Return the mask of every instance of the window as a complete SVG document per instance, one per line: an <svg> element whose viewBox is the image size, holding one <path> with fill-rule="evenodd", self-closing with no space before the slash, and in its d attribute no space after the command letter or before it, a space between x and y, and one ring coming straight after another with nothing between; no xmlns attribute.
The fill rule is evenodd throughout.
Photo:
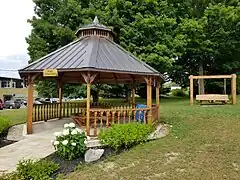
<svg viewBox="0 0 240 180"><path fill-rule="evenodd" d="M24 81L23 83L22 81L21 86L22 88L26 88Z"/></svg>
<svg viewBox="0 0 240 180"><path fill-rule="evenodd" d="M3 88L10 88L10 81L2 81L1 86Z"/></svg>
<svg viewBox="0 0 240 180"><path fill-rule="evenodd" d="M12 82L12 88L16 88L16 82Z"/></svg>

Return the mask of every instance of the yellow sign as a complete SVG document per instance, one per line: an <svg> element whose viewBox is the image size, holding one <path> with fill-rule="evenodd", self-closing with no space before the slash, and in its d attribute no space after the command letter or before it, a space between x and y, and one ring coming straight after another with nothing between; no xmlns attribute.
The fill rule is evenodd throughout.
<svg viewBox="0 0 240 180"><path fill-rule="evenodd" d="M58 72L57 69L47 69L43 70L43 76L46 77L54 77L58 76Z"/></svg>

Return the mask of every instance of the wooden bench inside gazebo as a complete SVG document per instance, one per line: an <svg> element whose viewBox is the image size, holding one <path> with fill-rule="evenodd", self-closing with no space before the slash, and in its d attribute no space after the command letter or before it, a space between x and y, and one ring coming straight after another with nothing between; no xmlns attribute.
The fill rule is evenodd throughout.
<svg viewBox="0 0 240 180"><path fill-rule="evenodd" d="M111 29L99 23L96 17L92 24L82 27L76 32L77 40L43 57L24 68L19 70L19 74L25 79L28 84L27 131L28 134L34 133L32 126L32 122L43 121L57 118L72 117L73 121L81 127L86 128L87 134L97 136L99 128L108 127L115 123L127 123L138 120L141 113L141 122L152 124L160 117L159 104L159 89L161 81L163 81L163 76L153 68L141 61L114 42L114 35ZM91 102L91 96L90 92L92 84L132 84L132 104L95 103ZM49 79L58 81L58 92L60 102L47 104L33 105L33 85L36 80L44 81ZM62 102L62 88L63 83L69 83L86 84L87 88L87 97L85 102ZM146 107L142 108L137 108L135 99L136 85L142 83L146 83L146 88L147 100ZM152 87L156 88L156 104L152 105ZM89 134L92 127L94 129L93 134Z"/></svg>

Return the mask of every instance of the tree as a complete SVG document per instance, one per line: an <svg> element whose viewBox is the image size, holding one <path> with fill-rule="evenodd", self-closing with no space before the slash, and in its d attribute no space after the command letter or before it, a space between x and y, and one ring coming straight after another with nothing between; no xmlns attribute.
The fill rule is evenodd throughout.
<svg viewBox="0 0 240 180"><path fill-rule="evenodd" d="M236 3L222 4L215 4L217 3L210 4L210 1L206 1L207 3L204 8L201 12L199 16L190 18L181 18L178 29L178 34L184 35L184 42L185 42L183 47L184 51L183 56L178 57L175 61L171 75L172 79L184 86L188 85L188 81L186 81L186 77L190 74L211 74L232 73L232 68L239 65L239 60L236 59L236 55L239 54L240 47L239 28L239 7ZM200 92L204 92L203 83L199 86L203 88L201 88Z"/></svg>
<svg viewBox="0 0 240 180"><path fill-rule="evenodd" d="M39 58L67 44L75 39L74 32L81 26L91 22L95 15L97 15L102 23L112 27L116 36L115 41L140 58L156 68L158 70L162 72L166 71L171 67L172 59L178 56L177 50L179 42L174 40L172 30L175 28L176 22L173 16L171 5L169 5L167 1L147 0L134 0L129 1L121 0L116 1L116 0L105 1L101 0L90 1L70 0L34 0L35 6L35 16L29 21L33 28L31 34L27 39L29 46L28 50L32 62ZM51 93L55 95L46 87L55 85L46 83L39 84L38 90L41 89L46 95ZM96 92L93 87L93 94L98 94L98 89ZM118 86L122 91L125 87Z"/></svg>

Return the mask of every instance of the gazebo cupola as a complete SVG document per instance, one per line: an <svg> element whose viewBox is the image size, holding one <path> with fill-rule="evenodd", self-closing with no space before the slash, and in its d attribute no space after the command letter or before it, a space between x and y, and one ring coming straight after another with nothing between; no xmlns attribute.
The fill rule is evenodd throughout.
<svg viewBox="0 0 240 180"><path fill-rule="evenodd" d="M111 40L113 40L113 34L112 29L107 27L102 24L100 24L98 19L96 15L93 22L93 23L87 25L83 27L78 29L76 33L76 35L79 39L80 38L87 36L96 36L105 37Z"/></svg>

